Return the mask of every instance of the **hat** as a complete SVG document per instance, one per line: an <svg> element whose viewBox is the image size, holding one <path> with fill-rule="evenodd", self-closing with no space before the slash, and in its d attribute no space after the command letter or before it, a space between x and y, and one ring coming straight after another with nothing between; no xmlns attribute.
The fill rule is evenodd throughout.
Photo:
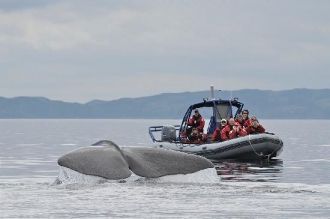
<svg viewBox="0 0 330 219"><path fill-rule="evenodd" d="M195 113L199 113L198 109L195 109L194 111Z"/></svg>
<svg viewBox="0 0 330 219"><path fill-rule="evenodd" d="M227 123L227 120L225 119L221 119L221 123Z"/></svg>

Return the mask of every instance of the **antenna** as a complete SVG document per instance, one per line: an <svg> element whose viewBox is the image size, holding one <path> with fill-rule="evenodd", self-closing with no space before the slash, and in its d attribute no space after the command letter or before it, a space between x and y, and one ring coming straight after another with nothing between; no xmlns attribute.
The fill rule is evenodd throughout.
<svg viewBox="0 0 330 219"><path fill-rule="evenodd" d="M212 85L210 86L211 94L211 99L214 100L215 99L214 92L214 86Z"/></svg>

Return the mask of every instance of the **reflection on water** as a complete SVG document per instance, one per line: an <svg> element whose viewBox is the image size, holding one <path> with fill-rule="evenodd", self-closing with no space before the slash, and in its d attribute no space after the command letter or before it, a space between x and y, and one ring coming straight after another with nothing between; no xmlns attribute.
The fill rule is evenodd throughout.
<svg viewBox="0 0 330 219"><path fill-rule="evenodd" d="M250 161L249 162L245 161L229 160L224 160L220 162L214 162L217 172L223 181L234 181L257 182L275 182L280 180L282 176L283 165L283 161L279 159L274 159L270 160Z"/></svg>

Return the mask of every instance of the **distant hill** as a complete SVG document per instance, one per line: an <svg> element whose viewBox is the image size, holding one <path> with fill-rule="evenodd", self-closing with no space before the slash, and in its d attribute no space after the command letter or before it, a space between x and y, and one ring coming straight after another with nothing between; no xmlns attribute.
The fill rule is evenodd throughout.
<svg viewBox="0 0 330 219"><path fill-rule="evenodd" d="M0 97L0 118L146 118L175 119L182 118L189 105L197 102L201 102L203 98L209 97L209 91L200 91L198 92L166 93L152 96L136 98L124 98L110 101L94 100L85 104L56 101L41 97L24 97L6 98ZM232 97L238 97L240 101L246 104L244 108L248 108L252 114L256 115L260 118L277 119L330 119L330 89L320 89L316 90L308 89L297 89L280 91L260 90L244 89L246 90L226 91L222 91L215 96L225 99Z"/></svg>

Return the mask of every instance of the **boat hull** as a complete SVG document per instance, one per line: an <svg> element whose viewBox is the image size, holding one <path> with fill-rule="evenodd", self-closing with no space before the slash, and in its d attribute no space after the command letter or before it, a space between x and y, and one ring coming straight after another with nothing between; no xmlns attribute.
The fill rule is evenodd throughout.
<svg viewBox="0 0 330 219"><path fill-rule="evenodd" d="M278 136L270 134L257 134L255 135L250 135L226 141L199 145L197 144L189 144L165 142L156 142L154 146L156 147L168 149L190 153L202 156L212 160L232 159L245 160L252 160L269 159L273 157L277 157L281 152L283 148L283 142Z"/></svg>

